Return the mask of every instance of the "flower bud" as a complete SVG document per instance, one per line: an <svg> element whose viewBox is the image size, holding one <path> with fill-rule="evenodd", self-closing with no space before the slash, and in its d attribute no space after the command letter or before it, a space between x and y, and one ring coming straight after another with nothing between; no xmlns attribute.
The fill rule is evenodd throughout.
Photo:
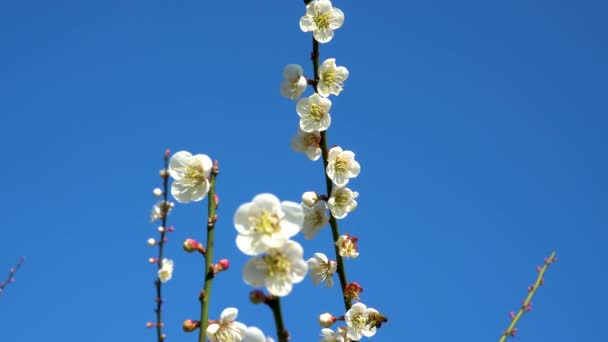
<svg viewBox="0 0 608 342"><path fill-rule="evenodd" d="M316 192L310 191L306 192L302 195L302 202L309 207L313 207L317 202L319 199L319 198Z"/></svg>
<svg viewBox="0 0 608 342"><path fill-rule="evenodd" d="M150 263L152 264L157 263L158 259L153 257L152 257L148 259L149 263Z"/></svg>
<svg viewBox="0 0 608 342"><path fill-rule="evenodd" d="M147 242L150 247L151 245L151 247L156 245L156 240L153 238L149 238Z"/></svg>
<svg viewBox="0 0 608 342"><path fill-rule="evenodd" d="M356 282L352 282L348 284L347 284L344 290L344 296L347 298L351 300L355 299L359 299L359 293L363 292L363 288L357 283Z"/></svg>
<svg viewBox="0 0 608 342"><path fill-rule="evenodd" d="M167 170L163 169L161 169L159 173L159 174L161 178L165 178L169 175L168 174Z"/></svg>
<svg viewBox="0 0 608 342"><path fill-rule="evenodd" d="M146 325L147 328L151 328L155 326L156 324L152 322L147 322Z"/></svg>
<svg viewBox="0 0 608 342"><path fill-rule="evenodd" d="M228 259L222 259L218 261L218 263L212 266L214 274L216 274L222 271L224 271L228 269L230 265L230 263Z"/></svg>
<svg viewBox="0 0 608 342"><path fill-rule="evenodd" d="M204 247L200 243L193 239L187 238L184 242L182 247L186 252L191 253L195 251L198 251L204 254Z"/></svg>
<svg viewBox="0 0 608 342"><path fill-rule="evenodd" d="M157 228L157 230L159 233L163 233L165 231L164 227L160 226Z"/></svg>
<svg viewBox="0 0 608 342"><path fill-rule="evenodd" d="M188 319L184 321L182 327L184 332L191 332L199 328L200 326L200 322L195 320Z"/></svg>
<svg viewBox="0 0 608 342"><path fill-rule="evenodd" d="M328 312L327 313L321 314L319 317L319 323L322 327L327 328L331 327L337 320L338 319Z"/></svg>
<svg viewBox="0 0 608 342"><path fill-rule="evenodd" d="M153 195L156 197L161 197L163 193L163 191L159 188L155 188L153 191Z"/></svg>

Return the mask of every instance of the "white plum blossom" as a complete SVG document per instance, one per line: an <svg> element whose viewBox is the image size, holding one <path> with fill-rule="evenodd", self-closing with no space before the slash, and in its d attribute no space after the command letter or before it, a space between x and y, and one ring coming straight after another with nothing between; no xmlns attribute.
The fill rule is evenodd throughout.
<svg viewBox="0 0 608 342"><path fill-rule="evenodd" d="M273 338L267 337L266 337L262 331L258 328L254 326L249 326L251 327L247 327L245 334L244 342L274 342Z"/></svg>
<svg viewBox="0 0 608 342"><path fill-rule="evenodd" d="M162 219L166 212L166 215L170 214L171 211L174 206L174 203L168 201L166 202L163 200L159 200L153 207L150 214L150 221L153 222L157 220L162 220Z"/></svg>
<svg viewBox="0 0 608 342"><path fill-rule="evenodd" d="M302 131L307 132L324 131L328 129L331 123L331 117L329 111L332 105L330 100L319 95L316 93L307 98L303 98L299 100L296 106L296 110L300 118L299 126Z"/></svg>
<svg viewBox="0 0 608 342"><path fill-rule="evenodd" d="M357 258L359 254L357 244L358 238L345 234L339 237L335 244L339 250L339 254L343 257Z"/></svg>
<svg viewBox="0 0 608 342"><path fill-rule="evenodd" d="M337 264L334 260L329 260L325 254L321 253L315 253L313 257L307 260L307 264L314 284L317 285L324 281L326 287L333 287L333 282L332 275L336 272L337 268Z"/></svg>
<svg viewBox="0 0 608 342"><path fill-rule="evenodd" d="M333 216L337 219L341 219L346 217L348 213L356 209L357 207L357 202L355 199L358 197L359 193L352 190L348 188L335 186L332 190L332 193L328 201L328 206Z"/></svg>
<svg viewBox="0 0 608 342"><path fill-rule="evenodd" d="M306 89L307 85L307 81L303 74L303 69L300 65L294 64L289 64L284 68L283 73L284 80L280 87L280 91L283 96L292 100L297 100L302 94Z"/></svg>
<svg viewBox="0 0 608 342"><path fill-rule="evenodd" d="M306 14L300 19L300 28L305 32L313 32L314 39L320 43L327 43L333 38L334 30L339 28L343 25L344 19L344 15L342 11L337 8L334 8L329 0L313 0L306 7Z"/></svg>
<svg viewBox="0 0 608 342"><path fill-rule="evenodd" d="M169 173L174 179L171 188L171 193L176 200L181 203L187 203L192 201L196 202L202 200L207 194L209 190L209 178L213 165L212 161L208 156L203 154L193 155L189 152L185 151L181 151L174 154L171 158L169 164Z"/></svg>
<svg viewBox="0 0 608 342"><path fill-rule="evenodd" d="M227 308L222 311L219 321L209 324L206 330L207 338L212 342L242 342L245 336L247 327L242 323L235 321L238 315L238 309L234 308Z"/></svg>
<svg viewBox="0 0 608 342"><path fill-rule="evenodd" d="M161 282L165 283L171 279L174 268L174 262L171 260L166 258L162 260L161 267L158 271L158 278L159 278Z"/></svg>
<svg viewBox="0 0 608 342"><path fill-rule="evenodd" d="M355 159L355 154L351 151L343 151L341 147L335 146L328 151L328 163L326 170L327 175L334 183L340 187L344 186L348 183L350 178L356 177L360 172L360 165Z"/></svg>
<svg viewBox="0 0 608 342"><path fill-rule="evenodd" d="M343 328L345 327L339 327L335 333L332 329L327 328L323 328L321 331L321 340L318 342L344 342L351 341L345 337L347 331Z"/></svg>
<svg viewBox="0 0 608 342"><path fill-rule="evenodd" d="M308 158L313 161L318 160L322 153L320 146L321 136L318 131L309 132L305 132L298 128L298 132L293 137L291 141L291 145L292 149L296 152L301 152L305 153Z"/></svg>
<svg viewBox="0 0 608 342"><path fill-rule="evenodd" d="M320 229L326 226L329 221L329 218L327 214L328 206L325 201L317 201L311 208L303 202L300 204L303 210L304 218L302 227L302 231L304 234L305 239L310 240L314 238L317 234Z"/></svg>
<svg viewBox="0 0 608 342"><path fill-rule="evenodd" d="M156 245L157 242L156 241L154 238L149 238L147 242L150 247L151 245L151 247Z"/></svg>
<svg viewBox="0 0 608 342"><path fill-rule="evenodd" d="M285 201L281 202L276 196L267 193L258 195L252 201L241 205L237 210L234 217L234 224L238 234L236 241L237 246L240 251L248 255L258 255L263 253L272 248L278 248L284 245L291 237L295 235L301 230L304 216L303 211L300 205L294 202Z"/></svg>
<svg viewBox="0 0 608 342"><path fill-rule="evenodd" d="M307 263L303 259L303 248L296 242L290 240L280 248L272 249L268 251L265 255L251 258L245 266L243 273L244 281L248 284L255 287L260 287L265 286L270 294L281 297L289 294L292 290L293 284L301 282L304 278L308 269Z"/></svg>
<svg viewBox="0 0 608 342"><path fill-rule="evenodd" d="M376 334L376 326L370 317L370 313L378 314L378 311L372 308L368 308L365 304L360 302L353 304L350 310L347 311L345 315L345 320L347 324L347 337L354 340L360 340L363 336L370 337Z"/></svg>
<svg viewBox="0 0 608 342"><path fill-rule="evenodd" d="M340 66L336 66L335 58L329 58L323 62L319 68L318 74L319 78L319 82L317 86L317 91L322 97L327 97L331 94L338 96L343 89L343 82L349 77L349 72L346 67Z"/></svg>

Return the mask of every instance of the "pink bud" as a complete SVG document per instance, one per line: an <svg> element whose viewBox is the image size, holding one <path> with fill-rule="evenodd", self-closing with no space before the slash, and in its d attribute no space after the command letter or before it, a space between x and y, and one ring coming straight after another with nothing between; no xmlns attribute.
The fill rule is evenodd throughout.
<svg viewBox="0 0 608 342"><path fill-rule="evenodd" d="M220 200L218 194L216 194L218 193L214 194L214 201L216 208L216 210L219 206Z"/></svg>
<svg viewBox="0 0 608 342"><path fill-rule="evenodd" d="M172 226L171 226L167 228L167 231L170 232L174 232L175 230L176 229Z"/></svg>
<svg viewBox="0 0 608 342"><path fill-rule="evenodd" d="M515 314L512 310L509 314L509 315L511 319L515 318Z"/></svg>
<svg viewBox="0 0 608 342"><path fill-rule="evenodd" d="M153 264L158 262L158 259L156 258L152 257L148 259L149 263Z"/></svg>
<svg viewBox="0 0 608 342"><path fill-rule="evenodd" d="M537 272L541 272L542 269L541 266L537 266L536 268Z"/></svg>
<svg viewBox="0 0 608 342"><path fill-rule="evenodd" d="M230 263L228 259L221 259L220 261L219 259L218 266L219 264L222 268L224 270L228 269L230 265Z"/></svg>
<svg viewBox="0 0 608 342"><path fill-rule="evenodd" d="M534 289L534 286L533 285L529 285L527 289L529 293L530 292Z"/></svg>
<svg viewBox="0 0 608 342"><path fill-rule="evenodd" d="M164 153L164 157L167 158L168 158L171 153L170 149L166 149Z"/></svg>
<svg viewBox="0 0 608 342"><path fill-rule="evenodd" d="M152 322L147 322L146 325L147 328L151 328L155 326L156 324Z"/></svg>
<svg viewBox="0 0 608 342"><path fill-rule="evenodd" d="M539 285L544 285L544 278L541 278L540 283L539 281Z"/></svg>

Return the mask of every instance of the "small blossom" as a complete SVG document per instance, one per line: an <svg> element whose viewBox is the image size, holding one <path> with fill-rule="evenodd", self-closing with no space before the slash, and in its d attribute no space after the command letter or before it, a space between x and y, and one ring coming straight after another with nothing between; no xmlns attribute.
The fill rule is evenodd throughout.
<svg viewBox="0 0 608 342"><path fill-rule="evenodd" d="M318 160L322 153L320 146L321 137L318 131L309 132L305 132L299 129L297 133L293 137L291 141L291 145L292 149L296 152L301 152L305 153L308 158L313 161Z"/></svg>
<svg viewBox="0 0 608 342"><path fill-rule="evenodd" d="M168 215L171 211L174 206L175 205L171 202L166 202L162 200L156 203L153 207L151 211L150 217L150 221L153 222L157 220L162 220L165 214Z"/></svg>
<svg viewBox="0 0 608 342"><path fill-rule="evenodd" d="M316 204L319 199L318 195L316 192L312 191L306 191L302 196L302 203L308 206L308 207L312 207Z"/></svg>
<svg viewBox="0 0 608 342"><path fill-rule="evenodd" d="M283 73L284 79L280 87L281 95L292 100L297 100L302 94L306 89L307 85L307 81L303 74L303 70L301 66L296 64L290 64L284 67Z"/></svg>
<svg viewBox="0 0 608 342"><path fill-rule="evenodd" d="M258 255L266 251L271 248L278 248L285 244L289 238L297 234L301 229L303 221L303 211L300 205L296 203L285 201L280 203L278 198L271 194L260 194L255 197L252 202L246 203L240 206L237 210L234 217L234 224L238 234L236 241L238 249L248 255Z"/></svg>
<svg viewBox="0 0 608 342"><path fill-rule="evenodd" d="M337 318L332 315L331 313L327 312L328 313L321 314L319 317L319 324L325 328L329 328L332 325L337 321Z"/></svg>
<svg viewBox="0 0 608 342"><path fill-rule="evenodd" d="M185 151L181 151L174 154L171 158L169 164L169 173L174 179L171 188L171 193L178 202L185 203L202 200L207 194L209 190L209 178L213 165L212 161L208 156L203 154L193 155L189 152Z"/></svg>
<svg viewBox="0 0 608 342"><path fill-rule="evenodd" d="M265 286L270 294L277 296L287 296L291 291L294 283L298 283L303 280L308 269L307 263L303 259L303 248L296 242L290 240L280 248L272 249L265 255L253 258L246 264L243 272L244 280L247 284L256 287Z"/></svg>
<svg viewBox="0 0 608 342"><path fill-rule="evenodd" d="M164 283L168 281L172 278L172 274L174 269L174 264L172 260L166 258L162 260L161 269L158 270L158 277L160 281Z"/></svg>
<svg viewBox="0 0 608 342"><path fill-rule="evenodd" d="M300 19L300 27L304 32L308 32L312 31L315 40L321 43L328 43L333 37L334 33L333 31L341 27L344 21L344 15L342 11L337 8L333 8L331 2L328 0L316 0L310 2L306 7L306 14Z"/></svg>
<svg viewBox="0 0 608 342"><path fill-rule="evenodd" d="M347 337L354 340L360 340L363 336L370 337L376 333L376 324L371 324L370 315L378 314L378 311L372 308L368 308L365 304L359 302L354 304L345 314L345 320L347 324Z"/></svg>
<svg viewBox="0 0 608 342"><path fill-rule="evenodd" d="M315 93L307 98L303 98L299 100L296 106L296 110L300 118L299 126L302 131L307 132L323 131L327 130L331 123L331 117L329 111L332 105L329 99L321 97L319 94Z"/></svg>
<svg viewBox="0 0 608 342"><path fill-rule="evenodd" d="M327 204L333 216L337 219L341 219L346 217L348 213L356 209L357 207L357 202L355 199L359 196L358 192L353 191L348 188L335 186L337 187L333 187L332 192Z"/></svg>
<svg viewBox="0 0 608 342"><path fill-rule="evenodd" d="M327 176L337 185L341 187L346 185L349 181L349 179L357 176L360 172L360 165L355 159L355 154L351 151L344 151L338 145L330 149L328 153L328 164L326 170Z"/></svg>
<svg viewBox="0 0 608 342"><path fill-rule="evenodd" d="M322 97L327 97L331 94L338 96L343 89L343 82L349 77L349 71L343 66L337 67L334 58L331 58L324 61L319 68L318 74L319 78L319 82L317 87L317 91Z"/></svg>
<svg viewBox="0 0 608 342"><path fill-rule="evenodd" d="M309 240L314 238L317 234L320 229L326 226L329 221L329 218L327 214L328 204L324 201L318 201L311 208L302 202L301 206L303 210L304 218L302 229L303 234L304 232L305 239Z"/></svg>
<svg viewBox="0 0 608 342"><path fill-rule="evenodd" d="M346 338L346 331L344 327L339 327L335 333L332 329L327 328L323 328L321 331L321 340L318 342L345 342L350 341L350 340Z"/></svg>
<svg viewBox="0 0 608 342"><path fill-rule="evenodd" d="M242 323L234 321L236 320L238 313L238 309L234 308L227 308L222 311L219 322L212 323L208 326L206 331L208 339L212 342L240 342L244 339L247 327Z"/></svg>
<svg viewBox="0 0 608 342"><path fill-rule="evenodd" d="M147 242L150 247L151 245L151 247L156 245L156 240L153 238L149 238Z"/></svg>
<svg viewBox="0 0 608 342"><path fill-rule="evenodd" d="M358 248L356 244L358 242L358 238L354 237L350 237L347 233L339 237L335 244L339 247L339 253L342 257L346 257L355 258L359 256Z"/></svg>
<svg viewBox="0 0 608 342"><path fill-rule="evenodd" d="M158 197L162 196L163 192L160 188L155 188L153 191L153 195L156 197Z"/></svg>
<svg viewBox="0 0 608 342"><path fill-rule="evenodd" d="M332 260L328 260L325 254L321 253L315 253L313 257L307 260L307 264L310 271L310 275L312 279L314 284L317 285L322 282L324 282L326 287L333 287L333 281L332 276L336 271L337 267L337 263Z"/></svg>

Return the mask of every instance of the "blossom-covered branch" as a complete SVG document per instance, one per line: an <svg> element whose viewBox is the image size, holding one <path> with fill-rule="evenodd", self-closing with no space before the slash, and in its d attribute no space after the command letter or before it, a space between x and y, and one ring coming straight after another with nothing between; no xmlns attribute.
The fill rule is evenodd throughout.
<svg viewBox="0 0 608 342"><path fill-rule="evenodd" d="M156 326L157 337L157 341L161 342L165 340L166 336L163 332L162 311L163 307L162 284L171 279L173 271L173 261L169 259L164 258L164 246L167 240L166 233L173 231L173 227L167 227L167 218L174 205L168 201L168 163L170 150L166 150L164 154L164 166L160 173L162 180L162 189L158 188L153 190L153 194L157 197L163 197L153 208L151 214L151 223L160 220L161 224L157 230L159 234L159 239L149 238L148 243L149 247L158 246L158 257L154 258L150 258L150 262L157 265L157 277L155 281L156 295L155 301L156 305L155 311L156 315L156 322L148 322L147 326L151 328Z"/></svg>
<svg viewBox="0 0 608 342"><path fill-rule="evenodd" d="M7 277L4 281L0 282L0 295L2 295L4 291L8 284L13 283L15 278L14 277L17 272L25 260L25 256L22 256L13 268L10 269Z"/></svg>
<svg viewBox="0 0 608 342"><path fill-rule="evenodd" d="M551 264L556 261L556 256L555 252L552 252L549 257L545 259L543 267L537 266L538 275L536 280L533 284L528 287L528 294L519 310L516 315L514 312L510 312L511 322L507 329L503 333L499 341L502 342L506 341L508 337L515 337L517 330L516 325L525 312L529 312L532 308L532 303L531 301L537 290L544 282L544 275L546 271Z"/></svg>

